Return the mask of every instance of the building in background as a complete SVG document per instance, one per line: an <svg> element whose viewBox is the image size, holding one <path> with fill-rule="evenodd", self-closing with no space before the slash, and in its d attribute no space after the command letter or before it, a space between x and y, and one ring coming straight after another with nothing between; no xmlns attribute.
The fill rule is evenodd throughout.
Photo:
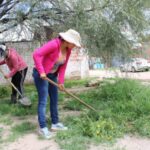
<svg viewBox="0 0 150 150"><path fill-rule="evenodd" d="M66 75L65 77L69 79L83 78L88 77L89 73L88 57L86 53L82 53L82 49L81 51L73 50L68 63L66 71ZM34 41L17 41L15 42L6 42L6 44L10 47L15 48L19 53L24 58L28 65L28 70L25 82L33 82L32 74L32 70L34 66L33 62L32 53L36 48L40 47L41 43L42 42ZM7 81L2 79L4 78L0 74L0 84L6 83ZM1 66L4 71L4 72L8 72L8 70L7 66L3 65Z"/></svg>

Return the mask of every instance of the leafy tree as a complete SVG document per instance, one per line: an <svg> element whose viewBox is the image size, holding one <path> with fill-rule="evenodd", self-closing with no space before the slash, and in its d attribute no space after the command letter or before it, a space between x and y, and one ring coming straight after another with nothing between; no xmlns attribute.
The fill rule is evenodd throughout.
<svg viewBox="0 0 150 150"><path fill-rule="evenodd" d="M84 5L84 2L78 1L78 6L76 3L76 7L77 5L79 11L75 14L73 14L73 16L68 22L68 23L72 22L71 26L74 26L73 25L79 29L81 33L84 32L85 34L86 42L85 44L88 48L90 54L96 56L101 56L106 64L111 67L111 61L112 59L115 55L125 57L129 55L129 54L134 52L131 50L132 42L134 41L131 41L127 38L122 33L123 28L131 31L133 35L135 38L141 36L141 31L148 26L148 21L146 21L144 15L143 11L146 7L144 5L146 1L138 0L109 0L105 1L99 0L95 0L91 1L86 1ZM75 19L79 16L78 14L80 13L80 18L82 15L82 19ZM89 11L84 11L88 9Z"/></svg>
<svg viewBox="0 0 150 150"><path fill-rule="evenodd" d="M137 37L141 37L141 31L148 26L148 20L145 19L143 11L149 7L149 0L99 0L76 0L72 1L66 0L28 0L0 0L0 33L4 33L7 31L15 32L21 35L22 32L30 31L31 34L38 30L42 37L42 33L40 31L42 26L48 26L53 29L54 33L65 30L69 28L73 28L77 30L81 33L84 45L86 45L86 49L88 49L90 55L102 57L105 62L110 66L112 57L115 55L125 56L129 54L132 43L129 39L125 37L122 33L123 28L129 30Z"/></svg>

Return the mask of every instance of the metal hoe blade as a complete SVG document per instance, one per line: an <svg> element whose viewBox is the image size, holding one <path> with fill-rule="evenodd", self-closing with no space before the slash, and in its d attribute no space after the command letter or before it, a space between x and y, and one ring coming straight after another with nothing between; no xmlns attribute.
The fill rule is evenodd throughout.
<svg viewBox="0 0 150 150"><path fill-rule="evenodd" d="M31 106L31 101L26 97L24 97L18 100L19 101L21 105L26 106Z"/></svg>
<svg viewBox="0 0 150 150"><path fill-rule="evenodd" d="M23 97L19 90L18 90L12 82L8 79L6 79L11 86L15 89L22 98L20 99L19 100L20 104L24 105L25 106L30 106L31 105L31 101L26 97ZM0 67L0 71L4 77L4 73Z"/></svg>

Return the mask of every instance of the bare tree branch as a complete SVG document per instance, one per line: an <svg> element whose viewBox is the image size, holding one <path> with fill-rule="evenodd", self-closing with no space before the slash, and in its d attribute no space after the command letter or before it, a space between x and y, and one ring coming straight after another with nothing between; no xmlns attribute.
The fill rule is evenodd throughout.
<svg viewBox="0 0 150 150"><path fill-rule="evenodd" d="M9 1L4 4L3 5L3 9L0 15L0 18L4 16L5 14L6 16L6 13L10 11L18 2L19 4L19 1L12 2L14 1L12 0ZM8 7L9 6L11 7Z"/></svg>

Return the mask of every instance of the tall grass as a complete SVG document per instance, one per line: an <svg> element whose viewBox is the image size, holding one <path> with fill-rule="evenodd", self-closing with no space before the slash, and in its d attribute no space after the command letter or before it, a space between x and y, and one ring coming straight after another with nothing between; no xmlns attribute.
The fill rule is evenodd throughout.
<svg viewBox="0 0 150 150"><path fill-rule="evenodd" d="M88 144L92 141L105 142L110 142L114 141L118 137L120 137L127 133L138 134L142 136L150 137L150 114L149 116L150 108L150 87L142 85L140 82L134 80L124 79L116 79L114 83L110 82L105 82L99 87L90 91L81 93L77 95L79 97L87 103L95 108L99 112L97 113L93 112L77 101L71 98L68 100L64 100L68 95L60 93L59 97L60 99L59 106L63 104L63 108L62 106L61 109L66 109L79 110L82 112L80 116L73 116L65 118L65 123L70 129L66 132L58 132L56 140L60 145L62 149L67 150L82 150L86 149ZM37 93L33 85L29 85L25 87L27 96L31 99L33 105L29 108L25 108L17 105L10 105L8 95L4 94L1 99L0 112L1 116L6 114L18 116L33 115L37 114ZM84 86L87 81L79 80L75 81L67 81L66 86L68 88L76 86ZM26 124L24 124L12 130L18 133L16 134L21 134L20 131L26 133ZM9 93L9 89L6 89L6 93ZM31 125L30 131L33 129Z"/></svg>
<svg viewBox="0 0 150 150"><path fill-rule="evenodd" d="M31 100L32 104L32 106L30 107L24 107L20 104L19 103L15 104L10 104L10 103L11 88L10 87L6 87L0 86L0 98L1 102L0 109L0 115L9 114L13 115L14 116L20 116L31 115L35 115L37 112L37 104L38 102L37 93L34 85L26 85L25 90L25 96L26 96Z"/></svg>
<svg viewBox="0 0 150 150"><path fill-rule="evenodd" d="M149 116L150 108L150 87L144 86L140 82L133 80L122 79L118 79L114 84L107 82L100 87L95 90L77 95L81 98L87 103L92 106L99 111L98 115L94 112L90 110L88 113L82 115L77 119L71 118L69 122L74 122L73 126L76 125L76 130L80 131L80 135L96 139L99 141L111 141L127 133L138 134L144 136L150 137L150 121L149 123L150 115ZM76 109L75 105L78 109L83 110L84 106L73 100L66 103L66 107L72 109Z"/></svg>
<svg viewBox="0 0 150 150"><path fill-rule="evenodd" d="M73 80L69 80L69 79L65 81L65 87L67 88L78 87L85 86L87 83L88 82L92 79L91 78L87 78L85 79Z"/></svg>

